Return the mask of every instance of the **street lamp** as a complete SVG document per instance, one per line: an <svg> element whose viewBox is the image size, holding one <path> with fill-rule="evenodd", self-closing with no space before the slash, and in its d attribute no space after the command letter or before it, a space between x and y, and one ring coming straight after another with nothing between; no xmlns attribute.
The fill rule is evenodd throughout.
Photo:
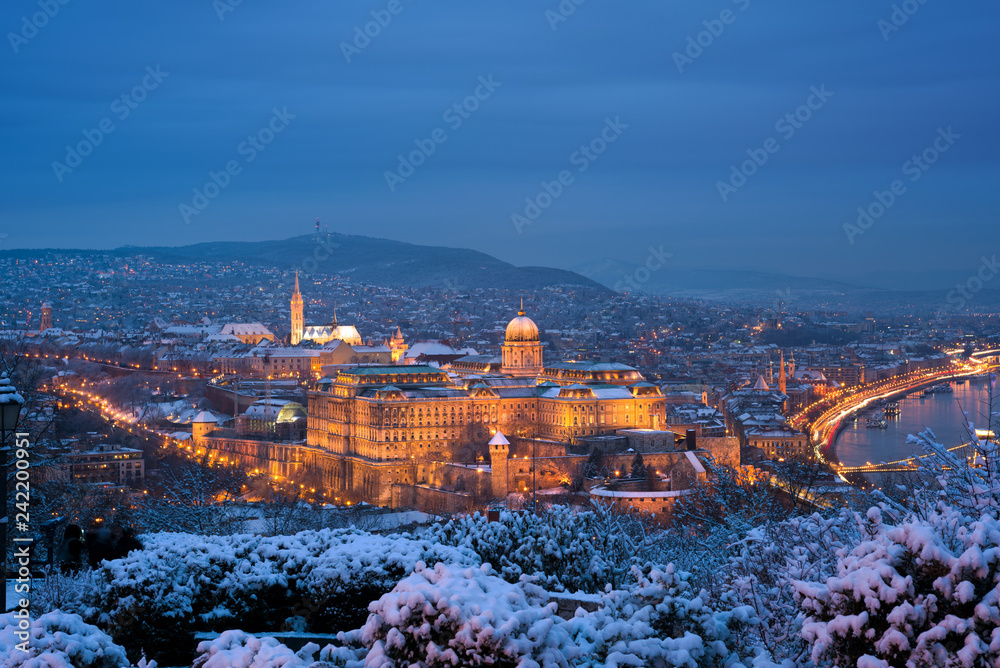
<svg viewBox="0 0 1000 668"><path fill-rule="evenodd" d="M3 372L0 376L0 481L2 481L2 505L0 505L0 573L6 583L7 530L8 522L7 465L7 449L5 443L7 431L15 432L19 416L24 399L11 384L7 373Z"/></svg>

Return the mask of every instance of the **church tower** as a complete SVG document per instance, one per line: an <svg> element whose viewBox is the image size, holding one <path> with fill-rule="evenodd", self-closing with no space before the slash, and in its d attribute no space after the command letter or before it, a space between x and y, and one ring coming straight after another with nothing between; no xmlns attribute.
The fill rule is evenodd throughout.
<svg viewBox="0 0 1000 668"><path fill-rule="evenodd" d="M499 499L505 499L509 490L508 473L509 442L499 430L488 444L491 461L491 477L492 497Z"/></svg>
<svg viewBox="0 0 1000 668"><path fill-rule="evenodd" d="M304 324L304 314L303 299L299 288L298 271L296 271L294 292L291 299L291 337L290 341L292 345L296 345L301 342L303 334Z"/></svg>
<svg viewBox="0 0 1000 668"><path fill-rule="evenodd" d="M52 328L52 306L50 302L44 302L41 306L41 318L39 331L40 333Z"/></svg>
<svg viewBox="0 0 1000 668"><path fill-rule="evenodd" d="M781 351L780 368L779 385L779 389L782 394L786 394L787 382L786 370L785 363L783 355L783 351Z"/></svg>
<svg viewBox="0 0 1000 668"><path fill-rule="evenodd" d="M405 353L409 346L405 342L403 336L399 327L397 325L397 330L393 335L389 344L391 351L391 359L394 364L402 363Z"/></svg>
<svg viewBox="0 0 1000 668"><path fill-rule="evenodd" d="M522 301L518 316L511 320L507 326L505 336L505 341L502 347L502 373L516 377L537 377L543 371L542 346L539 337L539 331L535 323L525 315Z"/></svg>

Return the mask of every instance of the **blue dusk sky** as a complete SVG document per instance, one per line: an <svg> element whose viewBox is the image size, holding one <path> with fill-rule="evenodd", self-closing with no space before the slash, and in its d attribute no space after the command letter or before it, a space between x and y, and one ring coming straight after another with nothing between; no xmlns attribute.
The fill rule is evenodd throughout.
<svg viewBox="0 0 1000 668"><path fill-rule="evenodd" d="M0 248L174 245L221 240L263 240L309 233L317 216L333 231L481 250L513 263L568 267L605 258L641 262L651 245L671 253L676 266L721 267L848 279L875 271L976 268L982 256L1000 252L1000 4L994 1L890 0L715 0L704 2L521 1L241 2L234 0L87 3L76 0L13 0L0 8L0 89L4 98L0 144ZM859 206L873 214L856 227Z"/></svg>

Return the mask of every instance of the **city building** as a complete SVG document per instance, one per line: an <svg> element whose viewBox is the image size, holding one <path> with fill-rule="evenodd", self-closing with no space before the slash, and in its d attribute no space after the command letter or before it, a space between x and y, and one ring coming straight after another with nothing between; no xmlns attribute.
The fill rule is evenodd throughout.
<svg viewBox="0 0 1000 668"><path fill-rule="evenodd" d="M39 333L42 333L52 328L52 307L51 303L46 301L41 306L41 316L40 320Z"/></svg>
<svg viewBox="0 0 1000 668"><path fill-rule="evenodd" d="M784 424L776 426L771 425L751 428L746 431L747 449L760 448L768 459L776 461L794 460L801 461L810 461L815 457L807 435Z"/></svg>
<svg viewBox="0 0 1000 668"><path fill-rule="evenodd" d="M236 433L239 438L252 437L285 441L301 441L305 439L306 431L306 410L300 403L284 399L266 398L253 402L243 414L237 418Z"/></svg>
<svg viewBox="0 0 1000 668"><path fill-rule="evenodd" d="M276 336L266 327L260 323L226 323L218 333L223 336L232 336L244 343L251 344L258 344L264 340L274 341Z"/></svg>
<svg viewBox="0 0 1000 668"><path fill-rule="evenodd" d="M142 451L115 444L101 444L85 451L75 451L66 455L71 480L76 482L124 485L144 480L144 459Z"/></svg>

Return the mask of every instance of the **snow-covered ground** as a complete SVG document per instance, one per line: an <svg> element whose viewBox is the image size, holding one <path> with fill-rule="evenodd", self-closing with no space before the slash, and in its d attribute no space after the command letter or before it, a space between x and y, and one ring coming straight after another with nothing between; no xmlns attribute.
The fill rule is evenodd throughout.
<svg viewBox="0 0 1000 668"><path fill-rule="evenodd" d="M4 612L8 611L15 606L15 604L19 596L15 591L16 580L6 580L5 599L5 604L3 610Z"/></svg>

